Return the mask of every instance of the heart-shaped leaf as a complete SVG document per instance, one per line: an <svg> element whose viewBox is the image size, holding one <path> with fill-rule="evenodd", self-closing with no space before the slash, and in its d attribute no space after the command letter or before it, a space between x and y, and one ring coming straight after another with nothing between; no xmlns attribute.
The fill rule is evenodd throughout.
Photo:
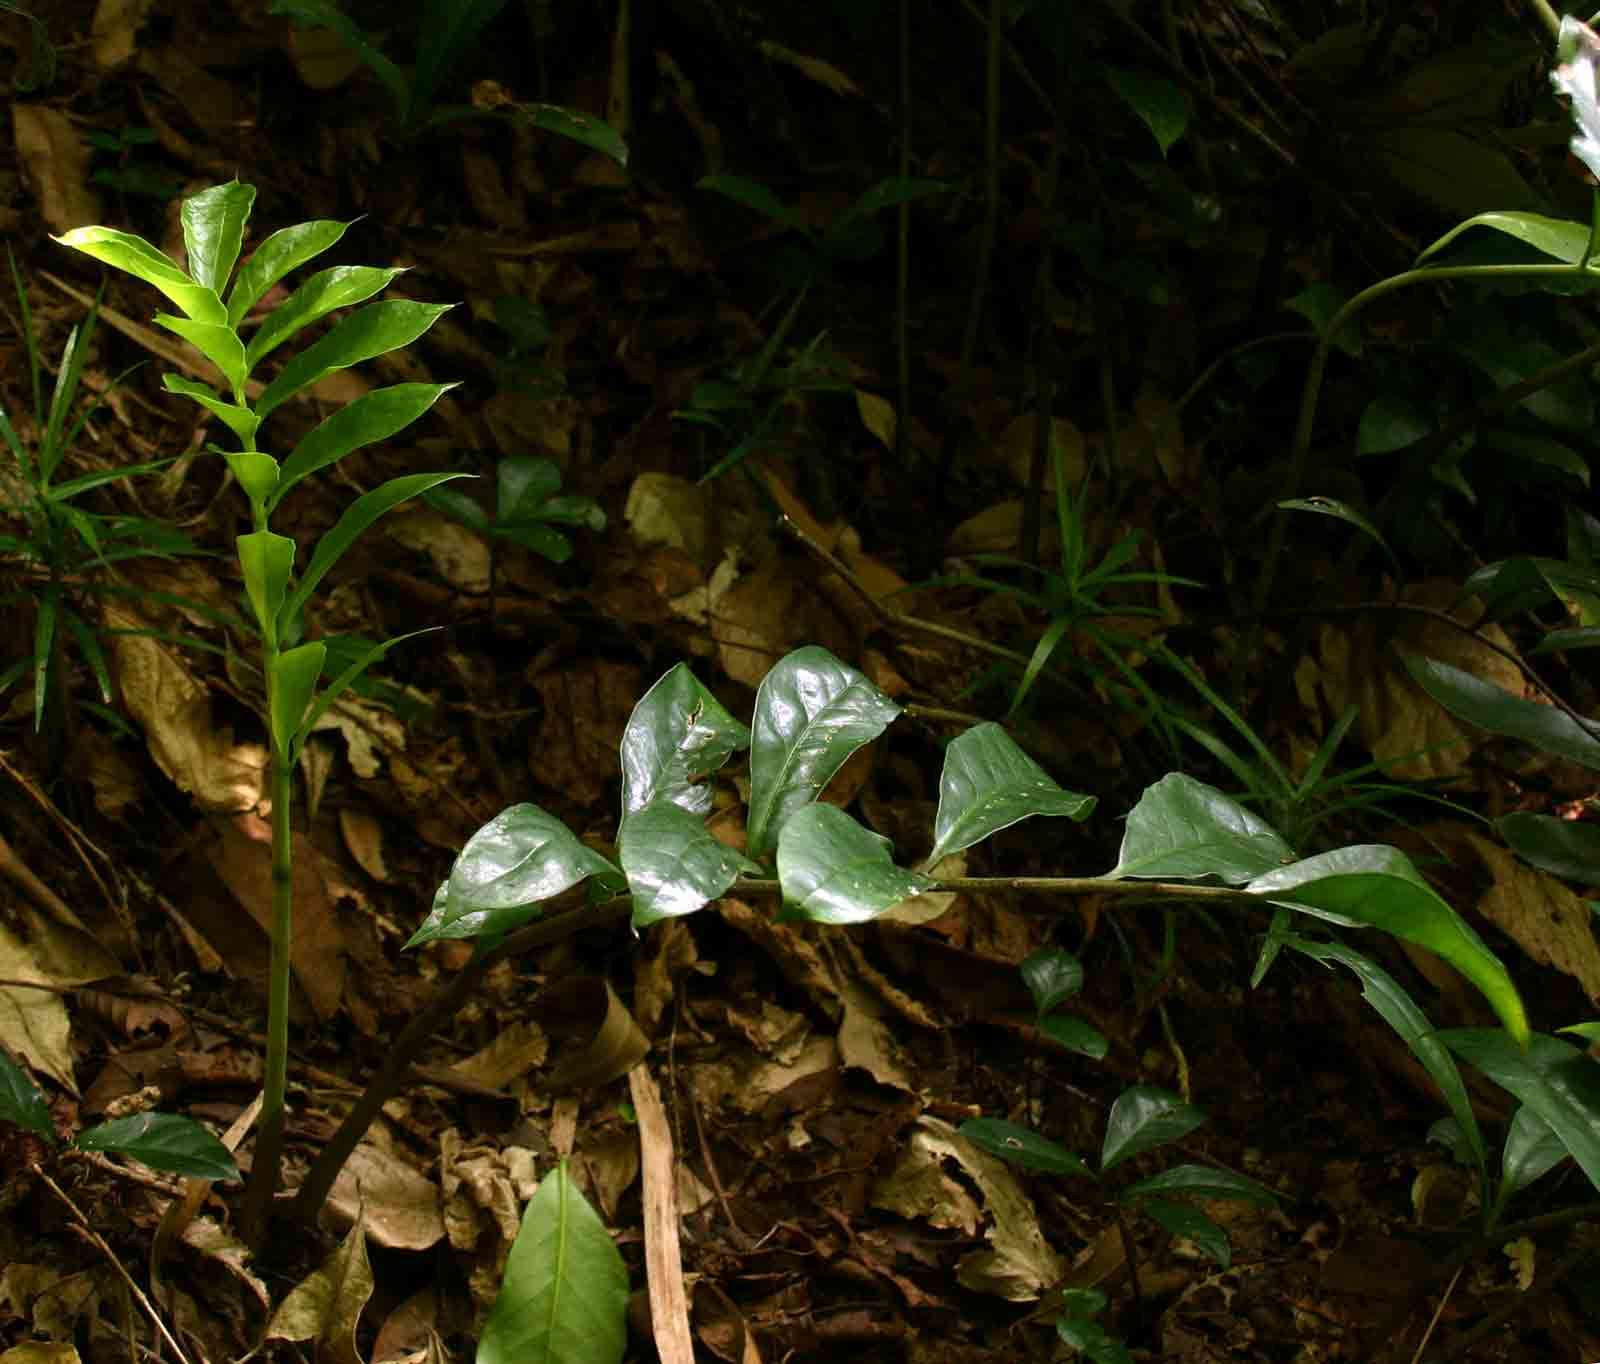
<svg viewBox="0 0 1600 1364"><path fill-rule="evenodd" d="M777 871L784 898L783 918L801 918L821 923L840 924L867 922L904 900L933 888L937 883L894 865L890 841L865 829L843 811L827 804L808 804L798 809L784 825L777 851Z"/></svg>
<svg viewBox="0 0 1600 1364"><path fill-rule="evenodd" d="M935 822L935 844L928 860L931 865L1033 815L1065 816L1081 822L1095 809L1096 798L1065 791L1015 743L1000 725L990 722L973 727L951 742L946 752L940 783L940 797Z"/></svg>
<svg viewBox="0 0 1600 1364"><path fill-rule="evenodd" d="M534 805L519 804L508 808L476 832L459 853L446 884L445 923L474 911L517 908L545 901L593 875L615 874L616 869L602 856L579 841L563 822Z"/></svg>
<svg viewBox="0 0 1600 1364"><path fill-rule="evenodd" d="M862 674L817 645L794 650L770 670L758 689L752 728L751 775L747 844L750 856L760 859L778 838L788 818L817 797L826 784L857 748L879 736L901 709Z"/></svg>
<svg viewBox="0 0 1600 1364"><path fill-rule="evenodd" d="M1147 788L1127 820L1118 863L1107 876L1176 879L1218 878L1230 884L1242 884L1294 858L1293 850L1266 822L1213 787L1180 773L1172 773Z"/></svg>

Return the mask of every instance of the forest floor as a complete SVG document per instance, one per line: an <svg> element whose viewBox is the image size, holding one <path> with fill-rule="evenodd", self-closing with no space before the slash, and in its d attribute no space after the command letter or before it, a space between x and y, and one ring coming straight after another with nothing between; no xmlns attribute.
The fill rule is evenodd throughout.
<svg viewBox="0 0 1600 1364"><path fill-rule="evenodd" d="M202 1187L106 1157L23 1154L0 1130L0 1360L176 1358L154 1321L195 1361L266 1357L378 1361L469 1356L532 1187L560 1156L616 1238L636 1290L628 1358L654 1358L649 1319L672 1295L646 1273L641 1161L670 1154L691 1335L701 1360L959 1363L1067 1358L1050 1323L1059 1289L1098 1289L1133 1358L1193 1363L1417 1359L1575 1361L1600 1359L1600 1308L1582 1238L1538 1229L1478 1247L1472 1182L1427 1132L1445 1110L1409 1051L1363 1003L1354 977L1286 961L1248 988L1265 922L1032 893L960 892L919 918L837 929L774 923L771 904L734 897L635 934L613 924L499 964L433 1041L335 1189L319 1235L283 1236L257 1261L233 1239L236 1186ZM50 18L61 47L52 81L16 101L0 211L50 364L97 289L96 271L46 237L89 222L125 227L181 255L177 196L237 176L259 190L251 236L310 218L353 220L340 260L408 267L395 292L458 306L420 343L286 406L270 438L285 449L334 405L381 381L460 381L411 432L301 486L276 528L308 545L355 491L401 473L461 467L492 489L501 460L539 455L606 512L606 528L564 527L573 556L561 565L414 503L381 524L342 565L313 615L318 633L445 628L384 660L385 692L340 706L309 750L295 812L296 939L288 1177L291 1188L406 1025L467 963L464 943L403 950L466 839L509 804L536 803L603 848L617 833L618 741L636 699L680 658L742 719L770 664L800 644L820 643L916 711L849 766L836 790L909 861L927 852L948 714L997 719L1014 684L972 640L1029 652L1048 617L1005 595L928 579L972 572L971 553L1016 550L1032 429L1000 348L965 374L962 447L932 403L895 431L892 248L817 283L785 334L784 233L694 182L754 135L662 74L628 170L575 141L503 120L462 119L404 137L381 85L252 5L187 7L145 26L72 0ZM118 564L121 597L95 596L121 729L98 716L92 670L73 652L68 717L37 737L26 677L3 696L0 1042L48 1087L58 1128L73 1132L142 1094L227 1133L259 1089L270 886L258 688L235 655L171 642L221 638L193 603L233 614L241 596L231 548L247 507L206 443L222 438L158 380L194 360L151 324L155 293L119 275L107 281L89 384L104 401L68 457L70 474L177 457L152 477L106 485L98 505L177 526L209 555ZM1179 1150L1267 1185L1278 1204L1207 1203L1232 1247L1227 1266L1147 1218L1122 1217L1096 1182L1034 1175L982 1156L956 1130L980 1114L1024 1123L1094 1160L1112 1103L1131 1084L1178 1092L1210 1115ZM972 856L969 874L1094 876L1115 864L1123 813L1172 763L1150 730L1107 702L1085 669L1074 692L1043 681L1014 734L1063 785L1100 798L1089 822L1030 821ZM1526 922L1582 902L1544 878L1536 884L1469 821L1403 796L1328 833L1406 848L1510 964L1541 1027L1581 1018L1596 982ZM1181 437L1158 421L1133 431L1119 506L1096 509L1098 533L1140 529L1171 572L1207 576L1227 527L1194 512ZM1332 655L1371 646L1329 625L1311 649L1268 631L1238 701L1289 761L1321 740ZM608 32L578 23L542 91L510 61L473 87L481 111L535 98L618 116ZM959 242L913 283L910 328L921 371L954 380L969 280ZM1087 971L1071 1010L1110 1042L1095 1062L1043 1034L1017 967L1044 946L1070 947ZM1481 1002L1426 954L1360 937L1443 1026L1493 1025ZM816 66L780 71L849 130L877 125ZM764 135L799 165L835 158L849 134L819 122ZM32 401L18 332L0 335L0 399L21 431ZM1518 1220L1583 1202L1583 1177L1567 1162L1521 1197ZM371 1280L334 1286L323 1263L359 1214ZM1476 808L1507 808L1507 788L1487 769L1450 792ZM1180 645L1205 670L1226 639L1201 629ZM1183 608L1164 599L1161 620L1126 618L1128 631L1180 630ZM11 605L3 638L24 653L33 615ZM820 193L796 199L815 226L848 203ZM1198 714L1202 699L1151 667L1151 684ZM324 1288L319 1309L277 1310L305 1282ZM713 482L700 477L742 442L754 453ZM1503 1093L1474 1093L1486 1122L1508 1118ZM753 357L778 336L776 372L756 376ZM1395 724L1427 704L1392 691ZM1231 785L1197 748L1196 775Z"/></svg>

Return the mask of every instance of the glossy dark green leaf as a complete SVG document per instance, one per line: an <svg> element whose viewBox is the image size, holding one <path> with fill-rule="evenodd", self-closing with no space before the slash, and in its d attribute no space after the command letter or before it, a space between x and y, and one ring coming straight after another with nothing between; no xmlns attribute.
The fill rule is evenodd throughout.
<svg viewBox="0 0 1600 1364"><path fill-rule="evenodd" d="M139 1161L153 1169L197 1179L238 1180L239 1172L231 1152L207 1129L191 1119L178 1115L145 1113L112 1120L80 1133L75 1143L80 1149L122 1155Z"/></svg>
<svg viewBox="0 0 1600 1364"><path fill-rule="evenodd" d="M247 596L259 626L271 641L277 641L276 624L287 593L297 547L293 539L268 531L259 531L236 537L236 547Z"/></svg>
<svg viewBox="0 0 1600 1364"><path fill-rule="evenodd" d="M661 919L691 914L724 893L743 871L758 876L762 868L712 836L703 817L665 798L625 818L618 833L618 853L633 899L632 925L637 929Z"/></svg>
<svg viewBox="0 0 1600 1364"><path fill-rule="evenodd" d="M712 793L702 779L721 768L731 755L749 745L750 731L734 718L681 662L664 674L635 705L624 731L620 749L622 776L622 812L624 820L654 804L669 802L699 815L709 810Z"/></svg>
<svg viewBox="0 0 1600 1364"><path fill-rule="evenodd" d="M997 832L1033 815L1065 816L1081 822L1094 810L1096 798L1065 791L1011 739L1001 726L991 722L975 726L951 742L946 751L940 783L940 797L935 822L935 845L928 859L931 864L975 844Z"/></svg>
<svg viewBox="0 0 1600 1364"><path fill-rule="evenodd" d="M243 445L251 445L262 420L247 407L222 398L209 385L185 379L172 373L162 375L163 386L169 391L189 398L201 404L226 424Z"/></svg>
<svg viewBox="0 0 1600 1364"><path fill-rule="evenodd" d="M568 1175L564 1160L542 1178L524 1213L520 1229L509 1254L499 1293L482 1331L475 1364L620 1364L627 1345L628 1271L609 1233Z"/></svg>
<svg viewBox="0 0 1600 1364"><path fill-rule="evenodd" d="M195 282L220 295L225 289L240 252L244 232L256 195L255 187L234 180L196 193L185 199L179 208L189 272Z"/></svg>
<svg viewBox="0 0 1600 1364"><path fill-rule="evenodd" d="M1542 253L1569 264L1577 264L1583 257L1589 238L1589 226L1567 219L1556 219L1528 212L1496 212L1480 213L1459 224L1429 246L1418 258L1419 265L1438 255L1464 234L1478 228L1488 229L1514 238Z"/></svg>
<svg viewBox="0 0 1600 1364"><path fill-rule="evenodd" d="M1022 962L1019 969L1034 1002L1037 1016L1048 1014L1081 990L1084 977L1082 963L1071 953L1059 948L1047 947L1037 950Z"/></svg>
<svg viewBox="0 0 1600 1364"><path fill-rule="evenodd" d="M1182 1138L1206 1121L1205 1111L1184 1101L1178 1096L1152 1086L1133 1086L1123 1092L1113 1104L1108 1120L1102 1151L1100 1171L1102 1175L1127 1160Z"/></svg>
<svg viewBox="0 0 1600 1364"><path fill-rule="evenodd" d="M511 524L535 519L543 503L560 491L562 480L559 468L551 459L531 456L509 456L500 462L497 473L496 519L502 523Z"/></svg>
<svg viewBox="0 0 1600 1364"><path fill-rule="evenodd" d="M1082 1159L1064 1147L1027 1128L999 1119L981 1118L964 1121L958 1128L960 1135L990 1154L1026 1169L1051 1175L1094 1177L1093 1172Z"/></svg>
<svg viewBox="0 0 1600 1364"><path fill-rule="evenodd" d="M1096 1060L1104 1059L1109 1049L1108 1041L1100 1032L1078 1018L1066 1015L1057 1014L1040 1019L1038 1023L1039 1030L1046 1036L1069 1050Z"/></svg>
<svg viewBox="0 0 1600 1364"><path fill-rule="evenodd" d="M218 370L234 393L241 393L246 372L244 348L232 328L224 323L202 322L166 314L155 314L154 323L179 336L199 350Z"/></svg>
<svg viewBox="0 0 1600 1364"><path fill-rule="evenodd" d="M745 177L726 174L704 176L695 187L722 195L774 221L809 235L809 231L793 210L765 185Z"/></svg>
<svg viewBox="0 0 1600 1364"><path fill-rule="evenodd" d="M1591 768L1600 769L1600 740L1563 710L1516 697L1495 685L1451 665L1416 655L1404 654L1404 662L1412 677L1441 705L1459 719L1498 734L1506 735Z"/></svg>
<svg viewBox="0 0 1600 1364"><path fill-rule="evenodd" d="M1600 627L1574 627L1574 628L1551 630L1533 647L1526 652L1531 656L1553 652L1596 648L1600 646Z"/></svg>
<svg viewBox="0 0 1600 1364"><path fill-rule="evenodd" d="M783 919L800 918L820 923L847 924L869 921L898 903L936 887L935 881L894 865L890 841L862 827L846 813L828 804L808 804L798 809L784 824L777 850L777 870L784 900Z"/></svg>
<svg viewBox="0 0 1600 1364"><path fill-rule="evenodd" d="M1277 1196L1261 1183L1228 1170L1197 1164L1186 1164L1171 1168L1128 1186L1119 1193L1119 1202L1130 1204L1149 1197L1171 1198L1181 1196L1207 1200L1238 1200L1265 1207L1277 1206Z"/></svg>
<svg viewBox="0 0 1600 1364"><path fill-rule="evenodd" d="M1354 845L1309 858L1258 877L1245 888L1280 904L1314 914L1331 913L1339 921L1365 923L1425 948L1450 962L1482 992L1506 1027L1519 1039L1528 1036L1528 1023L1521 999L1504 966L1463 919L1428 885L1401 851L1384 845Z"/></svg>
<svg viewBox="0 0 1600 1364"><path fill-rule="evenodd" d="M1344 965L1360 979L1364 999L1384 1019L1421 1063L1438 1088L1452 1114L1462 1141L1481 1175L1487 1172L1487 1148L1464 1082L1449 1050L1439 1041L1435 1027L1402 986L1383 968L1342 943L1317 941L1290 934L1284 940L1286 945L1317 961Z"/></svg>
<svg viewBox="0 0 1600 1364"><path fill-rule="evenodd" d="M1502 1172L1506 1198L1533 1183L1567 1157L1566 1146L1549 1125L1535 1110L1524 1103L1514 1114L1508 1130L1503 1153Z"/></svg>
<svg viewBox="0 0 1600 1364"><path fill-rule="evenodd" d="M1072 1316L1063 1316L1056 1320L1057 1334L1060 1340L1077 1351L1092 1364L1133 1364L1133 1358L1123 1342L1109 1333L1099 1322L1092 1319Z"/></svg>
<svg viewBox="0 0 1600 1364"><path fill-rule="evenodd" d="M138 236L99 226L74 229L54 239L60 244L77 250L153 285L192 320L216 324L227 324L227 313L215 291L197 283L168 256Z"/></svg>
<svg viewBox="0 0 1600 1364"><path fill-rule="evenodd" d="M819 646L807 646L790 653L769 671L757 691L751 739L751 788L748 819L748 851L753 858L761 858L779 836L786 820L816 797L855 750L880 735L901 709L862 674Z"/></svg>
<svg viewBox="0 0 1600 1364"><path fill-rule="evenodd" d="M593 116L559 106L535 103L518 105L518 111L527 117L534 127L555 133L609 157L620 165L627 166L629 155L627 145L618 133L607 123Z"/></svg>
<svg viewBox="0 0 1600 1364"><path fill-rule="evenodd" d="M463 472L412 475L394 479L363 495L350 504L337 522L319 541L310 564L280 613L280 623L286 624L297 620L305 604L327 573L365 530L390 510L443 482L469 476Z"/></svg>
<svg viewBox="0 0 1600 1364"><path fill-rule="evenodd" d="M307 476L340 460L350 452L389 438L418 419L455 384L404 383L367 392L328 416L299 442L292 453L283 461L277 487L267 505L270 513L293 486Z"/></svg>
<svg viewBox="0 0 1600 1364"><path fill-rule="evenodd" d="M1180 773L1172 773L1147 788L1127 820L1118 863L1107 876L1176 879L1218 878L1230 884L1241 884L1294 858L1293 850L1266 822L1213 787Z"/></svg>
<svg viewBox="0 0 1600 1364"><path fill-rule="evenodd" d="M330 331L292 358L262 393L256 403L256 412L263 418L290 397L331 373L409 345L424 333L453 305L428 304L406 300L389 300L368 304L340 320Z"/></svg>
<svg viewBox="0 0 1600 1364"><path fill-rule="evenodd" d="M6 1121L33 1132L53 1143L57 1138L44 1094L23 1069L17 1066L4 1051L0 1051L0 1121Z"/></svg>
<svg viewBox="0 0 1600 1364"><path fill-rule="evenodd" d="M1556 876L1593 885L1600 885L1600 825L1527 812L1513 812L1496 821L1496 828L1509 846L1531 864Z"/></svg>
<svg viewBox="0 0 1600 1364"><path fill-rule="evenodd" d="M1526 1049L1502 1030L1462 1029L1442 1031L1439 1037L1457 1056L1473 1065L1536 1112L1555 1133L1595 1188L1600 1191L1600 1063L1572 1045L1542 1034L1533 1034Z"/></svg>
<svg viewBox="0 0 1600 1364"><path fill-rule="evenodd" d="M1190 114L1188 95L1170 79L1142 69L1110 67L1105 69L1106 78L1118 95L1146 126L1155 138L1163 158L1185 132Z"/></svg>
<svg viewBox="0 0 1600 1364"><path fill-rule="evenodd" d="M1225 1270L1231 1267L1231 1245L1226 1232L1213 1221L1191 1205L1153 1198L1141 1204L1141 1211L1159 1224L1171 1235L1190 1241L1203 1253ZM1122 1201L1127 1201L1127 1191L1123 1191Z"/></svg>
<svg viewBox="0 0 1600 1364"><path fill-rule="evenodd" d="M271 735L275 749L286 762L294 756L292 749L303 720L310 710L325 656L325 646L319 642L309 642L276 655L271 662L270 717Z"/></svg>
<svg viewBox="0 0 1600 1364"><path fill-rule="evenodd" d="M353 224L329 220L313 220L281 229L269 235L251 255L239 273L228 299L227 322L236 327L256 303L283 277L334 245Z"/></svg>
<svg viewBox="0 0 1600 1364"><path fill-rule="evenodd" d="M269 353L309 325L335 310L360 303L380 292L405 270L399 267L340 266L323 270L309 278L268 315L252 337L246 351L247 367L251 370Z"/></svg>

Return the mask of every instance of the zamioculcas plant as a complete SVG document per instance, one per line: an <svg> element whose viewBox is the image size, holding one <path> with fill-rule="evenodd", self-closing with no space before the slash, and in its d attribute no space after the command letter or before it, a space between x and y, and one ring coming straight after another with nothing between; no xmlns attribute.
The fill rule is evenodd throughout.
<svg viewBox="0 0 1600 1364"><path fill-rule="evenodd" d="M97 225L71 230L57 241L156 286L182 313L156 315L155 322L193 345L218 369L222 388L164 374L165 388L201 403L233 433L239 449L208 448L223 456L249 501L253 529L235 540L247 600L259 631L271 754L270 782L273 904L267 1052L261 1124L241 1218L245 1239L259 1243L279 1180L284 1119L291 932L291 774L307 737L329 705L400 639L368 646L317 691L330 652L327 640L304 640L306 603L357 536L386 512L460 473L425 473L396 478L357 498L319 542L306 568L295 578L296 542L269 529L270 515L298 482L362 447L389 438L423 415L451 384L405 383L372 390L327 417L280 460L257 446L258 430L274 410L330 373L408 345L424 333L449 306L402 300L369 302L402 272L397 268L341 265L313 274L265 317L247 341L240 333L244 318L279 280L333 246L351 224L324 220L305 222L270 234L234 275L256 190L235 181L197 193L181 207L187 269L140 237ZM269 354L327 314L363 303L288 361L263 388L249 376Z"/></svg>

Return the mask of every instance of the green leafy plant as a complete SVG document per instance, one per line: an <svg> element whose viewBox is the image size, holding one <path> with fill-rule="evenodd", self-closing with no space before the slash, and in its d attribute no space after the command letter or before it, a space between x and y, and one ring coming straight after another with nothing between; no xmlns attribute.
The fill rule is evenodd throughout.
<svg viewBox="0 0 1600 1364"><path fill-rule="evenodd" d="M556 563L564 563L572 554L572 542L554 526L581 526L598 532L606 526L605 512L594 499L585 496L559 495L563 480L558 466L547 457L511 456L501 460L497 470L495 514L491 517L472 496L454 489L435 489L424 495L426 500L443 512L490 539L517 544Z"/></svg>
<svg viewBox="0 0 1600 1364"><path fill-rule="evenodd" d="M112 702L112 686L90 601L121 590L114 580L114 565L137 557L167 557L200 553L186 535L144 518L90 511L81 504L86 494L121 479L156 472L170 460L124 465L57 482L63 463L99 404L97 400L78 409L79 391L98 316L98 302L66 340L53 389L46 398L44 372L27 295L14 259L8 251L32 393L32 440L27 440L0 406L0 434L11 457L13 478L0 479L0 513L19 533L0 532L0 552L16 556L23 564L23 587L0 596L0 607L13 608L27 602L34 611L32 652L0 669L0 692L32 674L34 730L41 731L51 707L60 712L63 726L68 725L67 642L74 643L93 674L103 705Z"/></svg>
<svg viewBox="0 0 1600 1364"><path fill-rule="evenodd" d="M86 134L86 141L113 164L100 166L91 173L91 181L125 193L151 197L165 202L177 196L182 187L178 178L159 165L141 158L141 150L160 144L155 130L145 127L128 127L114 133L94 129Z"/></svg>
<svg viewBox="0 0 1600 1364"><path fill-rule="evenodd" d="M512 805L469 838L408 946L449 938L475 942L473 961L397 1041L384 1068L310 1167L295 1200L298 1216L314 1219L344 1162L433 1029L449 1018L474 981L503 955L626 915L637 928L697 911L729 891L780 898L780 918L836 925L863 924L927 889L1016 886L1011 878L942 880L897 864L889 842L819 796L853 752L882 735L900 708L866 678L823 649L809 645L779 661L760 684L750 727L735 719L682 663L671 668L636 704L621 740L622 808L615 863L583 842L558 819L531 803ZM1302 860L1265 821L1213 788L1176 772L1149 787L1129 815L1116 866L1101 876L1029 879L1030 890L1289 911L1349 928L1376 927L1424 947L1453 964L1485 995L1516 1046L1530 1035L1522 1003L1500 961L1394 848L1358 845ZM1061 788L996 724L986 722L956 737L947 747L927 868L1035 815L1088 819L1096 799ZM706 824L714 795L707 779L749 748L749 802L743 851L718 840ZM1058 960L1042 964L1034 982L1046 1014L1071 993L1071 971ZM1118 1162L1162 1126L1139 1121L1118 1122L1111 1154ZM587 882L594 893L587 906L541 923L547 901ZM1093 1053L1096 1039L1060 1020L1062 1041ZM1140 1189L1139 1198L1183 1192L1156 1184Z"/></svg>
<svg viewBox="0 0 1600 1364"><path fill-rule="evenodd" d="M423 6L414 64L408 71L383 52L373 34L362 28L333 0L274 0L270 13L287 16L301 27L331 30L374 73L391 98L402 135L415 136L425 130L465 118L515 117L534 127L557 133L625 164L628 152L618 135L603 121L554 105L508 101L491 109L467 105L440 105L438 99L448 76L484 29L503 8L506 0L428 0Z"/></svg>
<svg viewBox="0 0 1600 1364"><path fill-rule="evenodd" d="M195 400L233 433L241 448L220 453L248 498L253 529L235 541L247 600L259 635L270 748L273 898L266 1067L260 1129L242 1219L247 1239L260 1240L279 1179L284 1121L292 916L291 828L292 774L308 736L321 716L358 676L401 641L394 639L368 647L317 691L330 651L325 640L305 641L305 610L315 590L365 529L393 508L462 473L426 473L394 478L357 498L319 542L305 570L295 578L296 542L269 529L271 514L298 483L358 449L389 438L422 416L451 385L407 382L367 392L323 420L281 461L257 446L258 431L276 408L326 375L407 345L426 332L449 307L406 300L367 302L402 273L396 268L344 266L325 269L306 280L265 318L248 342L240 334L241 321L275 283L333 246L351 224L320 219L281 229L263 240L235 275L256 191L234 180L186 198L180 212L189 265L187 270L140 237L99 226L74 229L56 240L153 285L181 310L181 315L157 314L156 323L194 345L222 374L222 390L169 373L162 377L167 390ZM273 379L252 397L249 376L271 352L332 312L360 305L282 366Z"/></svg>
<svg viewBox="0 0 1600 1364"><path fill-rule="evenodd" d="M627 1269L608 1232L568 1175L564 1159L542 1179L524 1212L520 1228L509 1254L501 1286L477 1347L476 1364L620 1364L627 1342L624 1314L628 1296Z"/></svg>
<svg viewBox="0 0 1600 1364"><path fill-rule="evenodd" d="M240 1176L232 1154L209 1130L188 1117L145 1112L119 1117L80 1131L67 1145L80 1151L123 1155L139 1161L153 1169L205 1180L234 1180ZM5 1053L0 1051L0 1121L7 1121L37 1136L53 1149L62 1145L44 1095L28 1074Z"/></svg>

